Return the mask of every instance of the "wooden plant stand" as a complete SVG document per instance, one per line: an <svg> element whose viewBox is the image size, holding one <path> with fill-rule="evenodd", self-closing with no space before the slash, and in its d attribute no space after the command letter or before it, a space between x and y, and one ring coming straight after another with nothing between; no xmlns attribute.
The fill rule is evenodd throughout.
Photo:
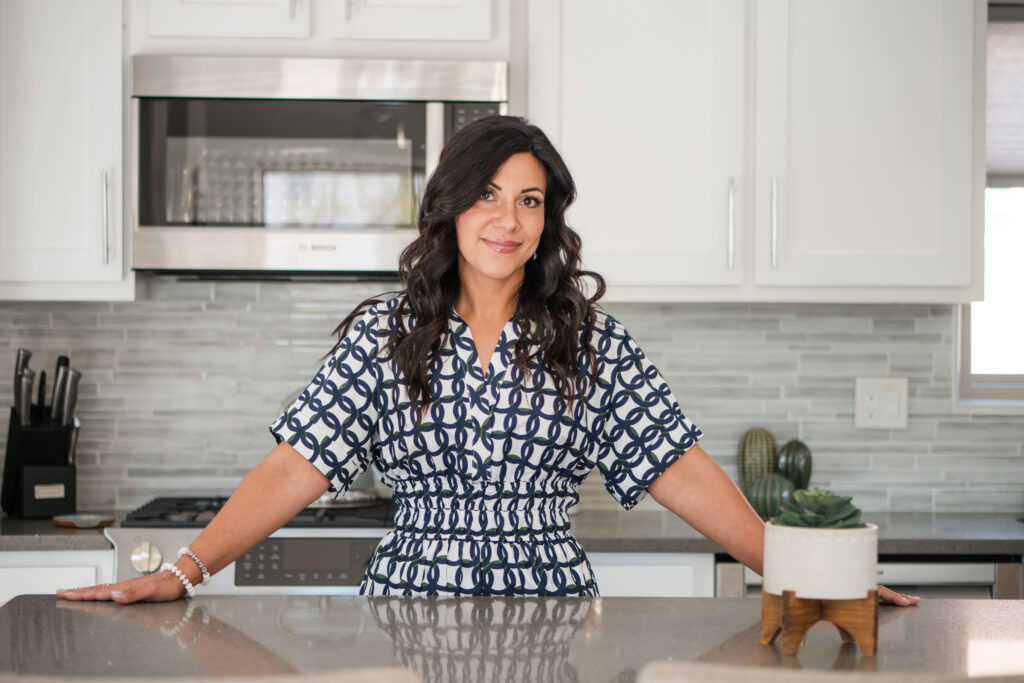
<svg viewBox="0 0 1024 683"><path fill-rule="evenodd" d="M878 610L877 591L871 590L864 599L827 600L796 598L794 591L786 591L780 596L762 591L761 643L766 645L772 643L781 630L781 653L785 656L796 655L808 630L820 620L828 621L837 627L844 642L857 642L865 656L875 656L877 648Z"/></svg>

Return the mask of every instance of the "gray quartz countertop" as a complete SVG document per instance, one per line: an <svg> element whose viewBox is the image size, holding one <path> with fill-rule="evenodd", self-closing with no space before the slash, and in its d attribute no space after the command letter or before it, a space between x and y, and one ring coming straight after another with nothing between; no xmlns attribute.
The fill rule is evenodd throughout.
<svg viewBox="0 0 1024 683"><path fill-rule="evenodd" d="M926 600L914 608L881 607L879 619L877 656L867 657L852 644L843 645L836 628L823 622L813 627L797 657L783 657L775 647L759 643L760 601L755 598L684 599L604 598L472 598L446 599L354 596L199 597L191 601L123 606L107 603L73 603L46 596L19 596L0 608L0 682L28 675L113 680L153 676L209 679L225 676L258 676L261 682L363 667L400 667L410 669L427 681L633 681L651 661L718 665L737 676L715 680L756 681L762 671L793 670L915 675L959 679L1006 675L1024 678L1024 600Z"/></svg>
<svg viewBox="0 0 1024 683"><path fill-rule="evenodd" d="M0 551L61 551L108 550L112 548L112 544L103 534L101 529L77 529L58 526L52 519L22 519L5 516L0 516ZM123 515L119 517L113 513L104 512L120 519Z"/></svg>
<svg viewBox="0 0 1024 683"><path fill-rule="evenodd" d="M865 513L865 519L879 526L879 553L883 555L1024 555L1024 523L1017 520L1021 515L1006 513ZM720 553L721 549L671 513L659 510L581 510L573 516L573 531L588 552L673 552ZM98 529L75 530L56 526L51 520L23 520L0 516L0 551L23 550L101 550L110 549L111 545ZM124 512L110 514L123 519Z"/></svg>

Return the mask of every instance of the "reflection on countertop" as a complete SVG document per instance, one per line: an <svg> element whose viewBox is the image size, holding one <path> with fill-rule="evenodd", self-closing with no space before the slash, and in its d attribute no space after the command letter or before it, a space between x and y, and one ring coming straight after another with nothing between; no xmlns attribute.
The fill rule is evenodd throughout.
<svg viewBox="0 0 1024 683"><path fill-rule="evenodd" d="M878 654L871 658L843 643L833 626L823 623L813 628L797 657L782 657L774 646L762 646L757 638L761 604L755 599L531 598L473 598L449 599L351 596L200 597L190 602L120 606L107 603L74 603L47 596L19 596L0 609L0 675L125 678L145 676L197 677L297 675L366 667L404 667L431 681L632 681L650 661L724 664L749 673L778 669L831 670L952 676L1024 675L1024 601L925 600L917 608L881 608Z"/></svg>

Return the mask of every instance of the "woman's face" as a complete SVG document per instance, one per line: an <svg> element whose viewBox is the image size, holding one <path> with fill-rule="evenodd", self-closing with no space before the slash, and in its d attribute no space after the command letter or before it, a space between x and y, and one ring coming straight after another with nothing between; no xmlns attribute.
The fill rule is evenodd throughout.
<svg viewBox="0 0 1024 683"><path fill-rule="evenodd" d="M536 251L544 226L544 206L546 183L546 173L541 163L530 153L519 153L509 157L498 170L474 205L458 216L455 221L459 253L459 275L463 286L488 282L521 284L526 263Z"/></svg>

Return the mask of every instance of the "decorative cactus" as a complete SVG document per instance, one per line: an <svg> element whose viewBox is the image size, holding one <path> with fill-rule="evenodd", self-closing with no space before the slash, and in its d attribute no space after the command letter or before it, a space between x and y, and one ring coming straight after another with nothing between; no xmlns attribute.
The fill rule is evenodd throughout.
<svg viewBox="0 0 1024 683"><path fill-rule="evenodd" d="M778 456L775 439L771 432L761 427L753 427L745 432L740 439L738 451L738 465L741 490L746 494L749 487L754 481L767 474L775 472Z"/></svg>
<svg viewBox="0 0 1024 683"><path fill-rule="evenodd" d="M781 513L773 520L777 524L791 526L827 528L863 527L860 517L862 511L851 503L852 497L835 496L831 491L816 488L812 491L797 490L783 502Z"/></svg>
<svg viewBox="0 0 1024 683"><path fill-rule="evenodd" d="M777 471L791 480L795 489L806 489L811 476L812 462L810 449L802 442L794 438L780 448L778 458Z"/></svg>
<svg viewBox="0 0 1024 683"><path fill-rule="evenodd" d="M779 514L783 504L794 492L794 487L792 481L783 475L775 473L769 473L755 480L748 489L747 496L755 510L763 519L769 519Z"/></svg>

